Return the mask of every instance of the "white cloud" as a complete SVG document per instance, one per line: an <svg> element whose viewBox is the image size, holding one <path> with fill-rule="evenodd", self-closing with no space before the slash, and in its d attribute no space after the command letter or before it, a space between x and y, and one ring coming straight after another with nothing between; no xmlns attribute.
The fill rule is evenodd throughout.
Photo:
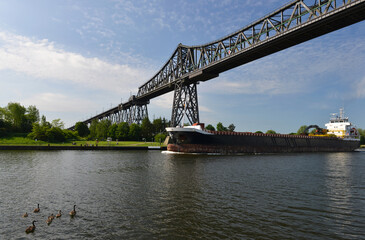
<svg viewBox="0 0 365 240"><path fill-rule="evenodd" d="M168 93L167 93L163 95L153 99L150 103L159 108L166 109L171 109L173 101L173 91Z"/></svg>
<svg viewBox="0 0 365 240"><path fill-rule="evenodd" d="M88 100L68 96L64 94L48 92L46 93L41 93L34 95L29 98L24 100L28 105L35 105L39 109L43 111L56 112L67 112L84 113L88 113L91 106L93 102Z"/></svg>
<svg viewBox="0 0 365 240"><path fill-rule="evenodd" d="M0 70L12 70L16 72L20 72L39 79L50 80L60 80L82 85L88 88L101 89L121 93L128 93L131 91L136 92L137 87L147 80L152 74L149 70L133 67L126 64L121 65L109 63L96 58L87 58L79 54L65 51L56 47L54 43L50 42L46 39L40 40L35 40L25 37L4 32L0 32Z"/></svg>

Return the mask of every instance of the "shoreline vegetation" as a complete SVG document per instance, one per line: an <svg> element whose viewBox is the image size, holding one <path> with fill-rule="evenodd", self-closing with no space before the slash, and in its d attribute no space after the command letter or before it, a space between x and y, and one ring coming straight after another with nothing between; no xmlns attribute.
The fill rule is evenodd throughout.
<svg viewBox="0 0 365 240"><path fill-rule="evenodd" d="M72 141L57 143L53 143L37 140L30 139L25 137L9 136L11 137L4 137L0 138L0 146L54 146L77 147L165 147L164 143L155 142L137 141L108 141L86 140L80 140Z"/></svg>

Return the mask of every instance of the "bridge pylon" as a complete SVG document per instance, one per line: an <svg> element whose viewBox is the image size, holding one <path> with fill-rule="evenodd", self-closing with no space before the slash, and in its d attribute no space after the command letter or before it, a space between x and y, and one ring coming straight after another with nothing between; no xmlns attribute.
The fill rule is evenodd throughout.
<svg viewBox="0 0 365 240"><path fill-rule="evenodd" d="M135 95L134 95L130 97L128 104L125 105L121 104L119 108L120 114L120 118L119 116L118 122L126 122L129 124L135 123L137 124L141 124L143 119L147 117L148 117L148 113L147 104L149 104L149 100L145 101L141 101L137 100Z"/></svg>
<svg viewBox="0 0 365 240"><path fill-rule="evenodd" d="M185 120L184 117L185 115L191 125L195 123L199 122L198 96L197 93L197 83L189 84L191 85L184 84L184 81L180 81L175 84L174 96L172 110L171 122L171 126L176 126L180 124L183 125Z"/></svg>

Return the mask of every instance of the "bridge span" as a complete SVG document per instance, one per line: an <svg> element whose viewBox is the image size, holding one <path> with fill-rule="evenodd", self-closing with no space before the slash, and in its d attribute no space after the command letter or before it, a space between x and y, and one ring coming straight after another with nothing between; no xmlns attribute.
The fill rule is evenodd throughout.
<svg viewBox="0 0 365 240"><path fill-rule="evenodd" d="M147 107L149 100L174 90L174 97L172 108L171 124L175 126L179 124L185 114L191 124L199 121L199 115L197 89L197 83L205 81L218 77L220 73L290 47L323 35L361 21L365 19L365 0L293 0L275 11L239 30L220 39L203 45L191 46L179 44L171 56L159 71L149 80L140 87L137 94L130 97L128 101L84 121L88 125L94 120L108 119L114 122L140 123L148 114Z"/></svg>

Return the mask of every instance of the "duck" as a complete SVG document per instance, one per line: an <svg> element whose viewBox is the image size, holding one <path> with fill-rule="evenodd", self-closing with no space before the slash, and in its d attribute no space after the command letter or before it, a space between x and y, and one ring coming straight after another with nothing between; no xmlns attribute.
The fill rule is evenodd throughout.
<svg viewBox="0 0 365 240"><path fill-rule="evenodd" d="M71 217L74 217L76 214L76 210L75 209L76 205L74 205L73 210L69 213Z"/></svg>
<svg viewBox="0 0 365 240"><path fill-rule="evenodd" d="M58 218L62 216L61 211L62 210L59 210L57 216L56 214L56 218Z"/></svg>
<svg viewBox="0 0 365 240"><path fill-rule="evenodd" d="M49 226L51 224L53 219L50 217L48 217L46 221L46 222Z"/></svg>
<svg viewBox="0 0 365 240"><path fill-rule="evenodd" d="M28 217L27 211L25 214L24 213L22 217L24 218Z"/></svg>
<svg viewBox="0 0 365 240"><path fill-rule="evenodd" d="M38 221L33 220L35 221L32 222L32 226L30 226L24 231L27 233L29 233L34 232L34 231L36 227L34 223Z"/></svg>
<svg viewBox="0 0 365 240"><path fill-rule="evenodd" d="M40 211L39 204L37 204L37 208L35 208L33 212L36 213Z"/></svg>
<svg viewBox="0 0 365 240"><path fill-rule="evenodd" d="M53 220L55 217L53 214L53 213L47 218Z"/></svg>

